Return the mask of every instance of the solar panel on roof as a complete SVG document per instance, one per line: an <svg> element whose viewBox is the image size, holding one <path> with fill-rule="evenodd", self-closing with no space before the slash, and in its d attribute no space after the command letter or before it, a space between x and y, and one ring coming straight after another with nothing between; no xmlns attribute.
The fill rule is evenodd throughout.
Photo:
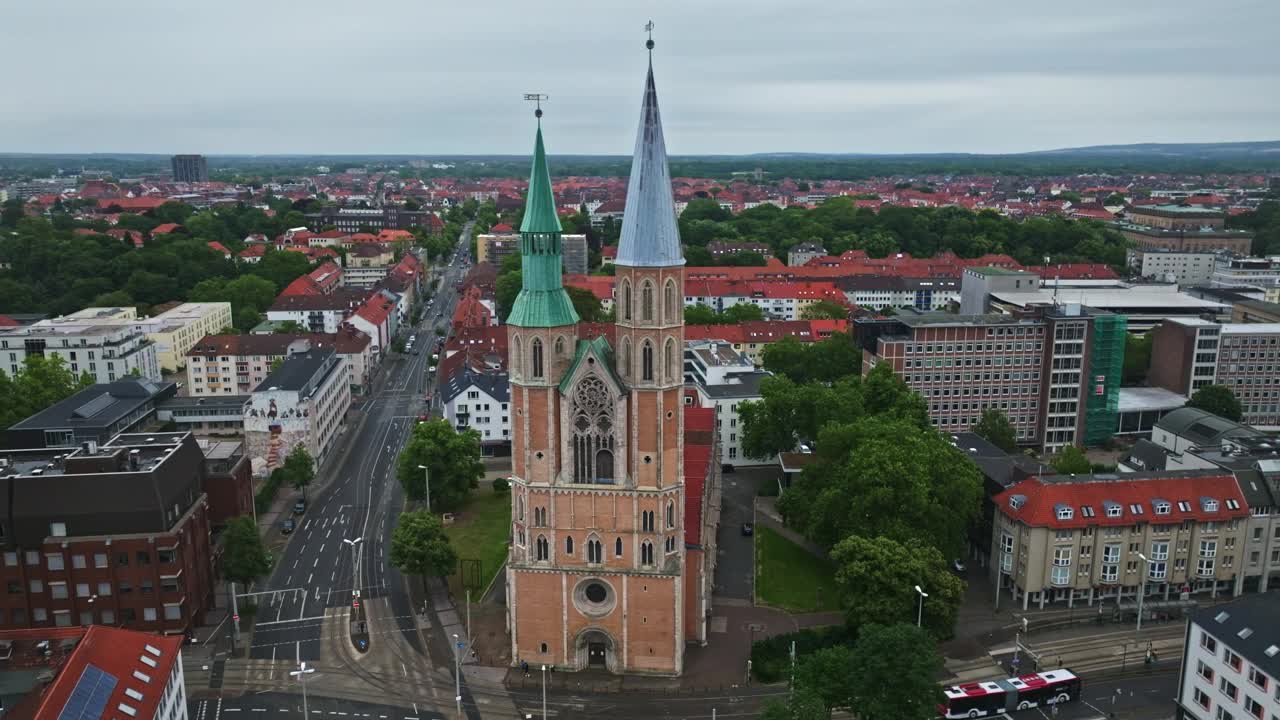
<svg viewBox="0 0 1280 720"><path fill-rule="evenodd" d="M90 418L103 410L115 402L116 398L109 393L105 393L85 403L77 408L73 413L74 416L81 418Z"/></svg>
<svg viewBox="0 0 1280 720"><path fill-rule="evenodd" d="M118 682L116 677L91 664L87 664L59 716L59 720L96 720L104 716L104 710L111 694Z"/></svg>

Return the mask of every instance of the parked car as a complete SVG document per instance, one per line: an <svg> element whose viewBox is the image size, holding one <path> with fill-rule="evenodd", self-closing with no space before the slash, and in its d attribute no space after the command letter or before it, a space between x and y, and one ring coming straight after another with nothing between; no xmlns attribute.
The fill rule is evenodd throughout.
<svg viewBox="0 0 1280 720"><path fill-rule="evenodd" d="M281 529L282 534L291 534L296 528L296 522L292 518L288 518L283 521Z"/></svg>
<svg viewBox="0 0 1280 720"><path fill-rule="evenodd" d="M962 575L966 572L967 568L966 564L960 559L953 559L952 563L951 568L955 573Z"/></svg>
<svg viewBox="0 0 1280 720"><path fill-rule="evenodd" d="M294 503L293 508L293 513L299 515L305 513L306 509L306 500L299 499Z"/></svg>
<svg viewBox="0 0 1280 720"><path fill-rule="evenodd" d="M744 522L741 527L741 532L743 536L753 536L754 532L754 524L751 522Z"/></svg>

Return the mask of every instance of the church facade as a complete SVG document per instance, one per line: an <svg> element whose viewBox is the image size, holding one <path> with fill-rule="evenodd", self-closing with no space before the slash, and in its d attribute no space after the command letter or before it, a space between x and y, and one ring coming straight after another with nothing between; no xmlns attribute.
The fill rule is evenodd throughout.
<svg viewBox="0 0 1280 720"><path fill-rule="evenodd" d="M539 122L525 215L519 232L524 282L508 319L512 438L512 530L506 582L512 661L575 670L596 668L616 673L681 674L686 643L705 643L714 559L714 522L719 506L712 493L718 481L711 411L687 406L683 383L683 260L652 69L650 61L617 259L616 323L606 333L586 336L561 281L561 234Z"/></svg>

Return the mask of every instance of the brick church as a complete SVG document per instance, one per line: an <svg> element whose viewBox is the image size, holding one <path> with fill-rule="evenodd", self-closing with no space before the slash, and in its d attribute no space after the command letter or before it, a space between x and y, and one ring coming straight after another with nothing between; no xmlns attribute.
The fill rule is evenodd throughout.
<svg viewBox="0 0 1280 720"><path fill-rule="evenodd" d="M683 671L685 646L707 642L719 501L713 410L693 407L683 388L683 259L650 57L617 257L616 323L605 327L583 325L562 285L561 233L539 121L526 209L520 231L524 283L508 319L512 421L512 534L506 581L513 664L554 665L558 669L677 675Z"/></svg>

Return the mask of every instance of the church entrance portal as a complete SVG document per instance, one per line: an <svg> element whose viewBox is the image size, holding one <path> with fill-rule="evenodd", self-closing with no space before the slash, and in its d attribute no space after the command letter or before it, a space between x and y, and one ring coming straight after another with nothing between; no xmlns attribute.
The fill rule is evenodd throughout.
<svg viewBox="0 0 1280 720"><path fill-rule="evenodd" d="M619 672L619 667L615 653L615 644L609 634L602 630L593 628L585 630L578 635L575 645L576 670L604 670L610 672Z"/></svg>
<svg viewBox="0 0 1280 720"><path fill-rule="evenodd" d="M602 669L606 667L606 645L602 642L592 642L588 644L588 666L594 668L600 668Z"/></svg>

